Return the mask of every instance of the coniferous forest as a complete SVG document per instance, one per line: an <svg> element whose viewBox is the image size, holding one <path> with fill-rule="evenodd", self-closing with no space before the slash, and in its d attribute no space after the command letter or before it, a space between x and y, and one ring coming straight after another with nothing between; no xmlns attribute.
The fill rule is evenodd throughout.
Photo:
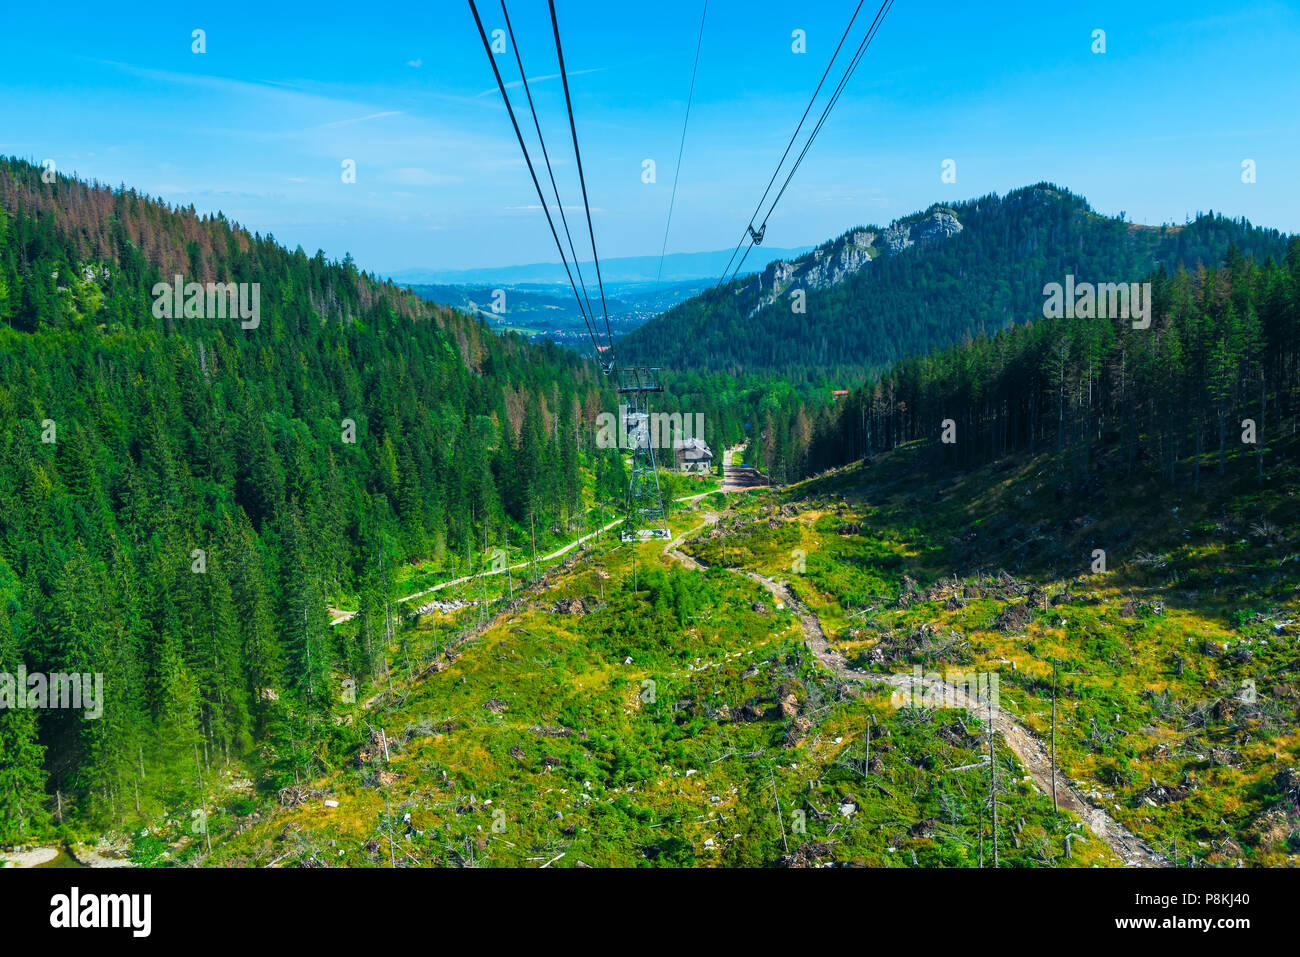
<svg viewBox="0 0 1300 957"><path fill-rule="evenodd" d="M821 398L810 404L795 396L765 413L761 461L779 476L803 477L920 439L929 440L936 467L966 467L987 464L1010 454L1051 452L1066 480L1085 486L1104 470L1161 477L1166 484L1198 488L1206 469L1222 475L1229 459L1243 462L1262 479L1268 468L1270 443L1295 434L1300 406L1300 239L1292 237L1279 257L1245 255L1230 242L1222 261L1179 261L1171 272L1162 267L1144 278L1152 284L1153 303L1151 327L1137 330L1129 319L1036 319L989 334L967 335L960 345L892 363L834 405ZM952 426L945 442L945 420Z"/></svg>
<svg viewBox="0 0 1300 957"><path fill-rule="evenodd" d="M527 542L531 527L548 543L568 533L595 500L621 500L625 481L617 455L599 453L583 423L615 401L595 367L556 347L493 334L465 315L432 306L343 262L291 251L216 217L170 208L146 197L62 177L46 185L37 166L10 159L0 165L0 671L103 673L104 719L89 722L65 711L0 710L0 840L16 839L51 819L112 822L128 811L176 802L218 758L262 752L270 766L305 748L342 675L365 681L386 667L379 649L394 573L405 561L431 560L449 576L467 571L485 547ZM154 318L152 289L178 272L193 281L259 281L261 325L245 330L238 319ZM331 629L326 608L342 596L360 607L355 628Z"/></svg>

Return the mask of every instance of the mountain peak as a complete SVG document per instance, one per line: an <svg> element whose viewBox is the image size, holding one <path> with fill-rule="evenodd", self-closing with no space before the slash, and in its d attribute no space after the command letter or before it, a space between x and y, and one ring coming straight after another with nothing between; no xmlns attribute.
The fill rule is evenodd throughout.
<svg viewBox="0 0 1300 957"><path fill-rule="evenodd" d="M764 271L742 282L735 290L736 297L753 296L755 300L747 315L752 316L792 289L820 290L845 282L878 258L895 255L915 246L944 240L961 232L964 228L953 209L936 205L923 214L892 222L887 228L869 227L854 227L839 237L819 246L807 254L792 261L780 260L770 263Z"/></svg>
<svg viewBox="0 0 1300 957"><path fill-rule="evenodd" d="M1286 237L1277 232L1210 215L1179 228L1135 228L1123 217L1095 213L1085 199L1051 183L1039 183L1000 195L992 194L956 203L936 203L885 226L856 226L798 258L775 262L759 273L739 278L720 294L709 291L666 312L626 337L620 349L624 358L688 369L762 370L850 377L910 355L948 346L985 330L989 333L1042 316L1042 287L1072 274L1096 282L1138 282L1160 269L1219 262L1233 241L1242 255L1279 260L1286 254Z"/></svg>

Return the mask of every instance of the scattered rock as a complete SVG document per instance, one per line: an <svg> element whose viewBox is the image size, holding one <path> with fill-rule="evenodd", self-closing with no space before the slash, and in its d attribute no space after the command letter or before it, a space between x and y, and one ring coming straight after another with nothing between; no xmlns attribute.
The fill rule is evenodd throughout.
<svg viewBox="0 0 1300 957"><path fill-rule="evenodd" d="M1254 656L1252 651L1248 648L1239 645L1225 656L1225 661L1231 664L1238 665L1249 663L1253 660Z"/></svg>
<svg viewBox="0 0 1300 957"><path fill-rule="evenodd" d="M1236 752L1230 749L1222 747L1213 747L1209 749L1208 757L1211 765L1217 767L1236 767L1241 759L1240 755Z"/></svg>

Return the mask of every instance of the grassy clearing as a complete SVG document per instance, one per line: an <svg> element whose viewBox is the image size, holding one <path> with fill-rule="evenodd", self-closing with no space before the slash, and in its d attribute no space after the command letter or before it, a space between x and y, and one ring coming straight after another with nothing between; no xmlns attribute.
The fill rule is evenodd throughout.
<svg viewBox="0 0 1300 957"><path fill-rule="evenodd" d="M736 866L848 863L882 866L973 866L994 856L988 809L987 737L978 718L963 711L894 707L887 690L856 693L811 660L796 616L735 568L782 580L820 617L834 648L858 668L879 671L993 671L1000 677L1003 707L1044 740L1050 735L1054 660L1057 665L1057 754L1065 779L1121 823L1183 864L1297 864L1297 603L1296 482L1286 473L1265 492L1227 482L1187 497L1141 486L1118 508L1098 498L1071 505L1035 460L958 476L927 473L918 449L903 451L786 491L701 499L673 510L672 534L697 533L683 549L711 568L691 573L666 558L662 542L636 545L636 590L632 588L632 549L612 532L551 568L540 588L522 593L528 574L466 582L438 593L439 601L468 604L418 618L401 629L387 680L336 712L340 739L309 781L306 800L290 808L244 793L219 813L224 827L212 857L217 863L348 866ZM1058 816L996 735L1000 860L1004 866L1112 866L1121 863L1068 812ZM1106 549L1108 571L1092 572L1095 548ZM512 590L519 604L500 613Z"/></svg>
<svg viewBox="0 0 1300 957"><path fill-rule="evenodd" d="M592 550L543 591L426 674L394 685L340 718L359 733L355 756L310 782L310 797L299 806L264 811L220 842L214 861L229 864L542 866L723 866L851 862L882 866L972 866L979 861L982 830L986 860L992 860L992 833L982 805L989 774L980 764L987 745L978 721L959 712L897 711L886 696L855 697L824 669L814 668L796 618L755 584L725 570L691 573L666 560L660 542L637 545L637 591L631 589L631 547L611 543L602 555ZM1050 803L1025 783L1012 757L999 747L1000 859L1007 864L1042 866L1058 860L1071 821L1052 817ZM473 609L421 619L404 638L415 661L429 659L436 625L444 635ZM1069 864L1111 863L1099 841L1079 840ZM674 534L702 525L701 510L682 510L673 516ZM369 731L382 729L390 751L385 761ZM872 724L871 762L864 776L867 722Z"/></svg>
<svg viewBox="0 0 1300 957"><path fill-rule="evenodd" d="M904 449L871 467L854 467L787 491L779 504L753 506L734 533L691 548L703 562L724 562L782 579L820 616L834 647L858 667L883 671L967 669L999 672L1004 706L1045 739L1050 733L1052 661L1058 662L1058 761L1078 788L1133 831L1185 863L1281 865L1298 862L1300 819L1296 806L1298 669L1300 662L1296 473L1279 468L1263 492L1248 478L1203 481L1202 491L1179 494L1154 486L1124 487L1119 503L1099 492L1079 502L1057 495L1057 480L1032 459L959 476L929 475L920 449ZM1094 572L1095 549L1105 549L1108 571Z"/></svg>

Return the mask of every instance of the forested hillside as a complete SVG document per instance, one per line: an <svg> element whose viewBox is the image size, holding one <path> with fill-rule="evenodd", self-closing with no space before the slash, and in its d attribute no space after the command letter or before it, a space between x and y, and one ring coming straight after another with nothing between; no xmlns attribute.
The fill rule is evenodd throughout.
<svg viewBox="0 0 1300 957"><path fill-rule="evenodd" d="M1233 243L1242 257L1282 259L1288 241L1281 233L1209 213L1182 227L1144 227L1094 213L1084 199L1048 183L917 213L887 227L858 227L781 269L743 278L690 300L622 339L623 355L673 368L772 373L791 383L843 389L892 362L956 344L965 336L994 332L1043 316L1043 285L1074 275L1082 282L1136 282L1161 266L1172 274L1181 264L1191 271L1220 262ZM817 260L838 258L849 266L831 283L809 266ZM849 239L862 243L861 255L845 261L840 253ZM926 229L937 216L949 227ZM807 294L803 304L795 302L797 291Z"/></svg>
<svg viewBox="0 0 1300 957"><path fill-rule="evenodd" d="M67 711L0 710L0 840L14 839L51 820L102 822L170 802L217 761L269 742L265 760L311 744L307 729L326 708L341 674L364 682L385 667L376 636L389 627L384 605L401 563L422 558L449 576L505 540L554 542L598 496L622 498L622 464L611 452L598 461L588 421L616 400L594 366L557 347L492 334L478 321L377 282L354 265L292 251L216 217L64 177L45 184L38 167L10 159L0 163L0 671L103 673L106 701L99 721ZM257 328L242 328L239 318L155 318L153 286L178 274L193 281L259 282L261 314ZM347 627L330 629L327 602L360 609Z"/></svg>
<svg viewBox="0 0 1300 957"><path fill-rule="evenodd" d="M1040 319L993 334L969 337L959 346L895 363L834 405L791 396L766 412L756 431L763 438L760 459L779 478L809 475L920 439L928 439L935 467L968 469L1020 453L1052 452L1065 485L1087 490L1135 475L1159 478L1164 484L1198 488L1207 475L1247 469L1264 481L1277 460L1272 448L1281 438L1295 435L1300 399L1300 238L1292 238L1283 258L1258 260L1230 245L1222 263L1151 273L1153 308L1150 328L1134 329L1132 321L1113 319Z"/></svg>

